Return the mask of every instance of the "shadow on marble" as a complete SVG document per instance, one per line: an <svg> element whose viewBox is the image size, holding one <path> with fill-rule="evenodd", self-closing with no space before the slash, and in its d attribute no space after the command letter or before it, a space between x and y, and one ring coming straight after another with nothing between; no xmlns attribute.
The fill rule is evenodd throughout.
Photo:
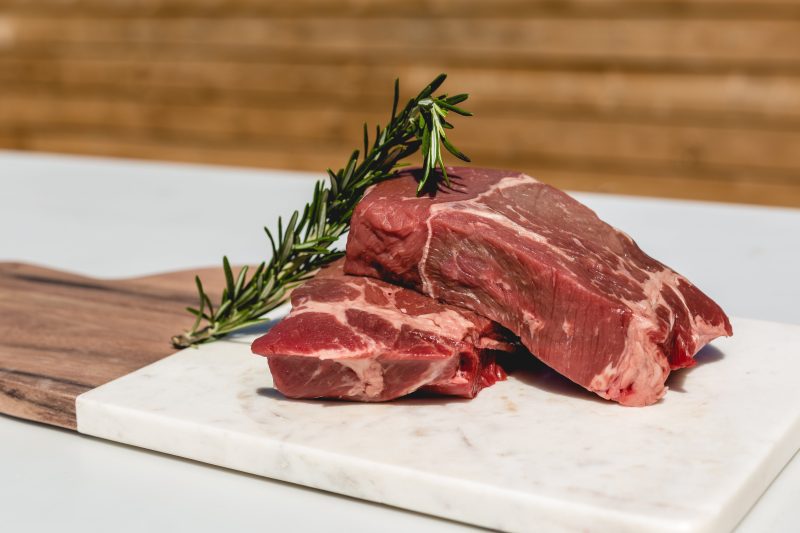
<svg viewBox="0 0 800 533"><path fill-rule="evenodd" d="M567 378L559 374L534 357L516 355L512 358L503 359L501 363L512 377L528 385L533 386L550 393L601 403L610 404L606 400L576 384ZM720 361L724 358L724 352L712 345L707 345L694 357L698 364L694 367L680 370L671 373L666 382L669 390L681 393L686 392L684 385L687 378L695 368Z"/></svg>
<svg viewBox="0 0 800 533"><path fill-rule="evenodd" d="M507 371L509 378L550 393L610 405L615 405L578 385L550 368L539 360L525 352L520 351L499 357L500 365ZM687 392L683 384L694 368L720 361L724 358L724 353L715 346L707 345L694 357L698 364L694 367L680 370L671 373L666 383L670 391L681 393ZM467 398L448 396L441 396L422 391L418 391L406 397L392 400L392 404L415 406L423 406L470 402ZM310 403L327 407L344 407L362 405L364 403L346 400L324 399L289 399L273 387L262 387L255 390L258 396L283 401Z"/></svg>
<svg viewBox="0 0 800 533"><path fill-rule="evenodd" d="M307 403L327 407L344 407L364 405L364 402L346 400L326 399L295 399L286 397L276 389L272 387L261 387L255 390L258 396L280 401ZM420 391L418 391L405 397L385 402L375 402L378 403L390 403L394 405L422 406L469 402L470 400L466 398L447 396L440 396Z"/></svg>
<svg viewBox="0 0 800 533"><path fill-rule="evenodd" d="M694 358L697 363L694 367L677 370L671 373L666 382L670 392L675 392L682 393L687 392L684 386L686 379L692 373L695 368L720 361L725 357L724 353L718 348L712 345L707 345L697 353Z"/></svg>
<svg viewBox="0 0 800 533"><path fill-rule="evenodd" d="M601 403L608 404L609 402L601 398L553 370L536 358L528 354L520 354L509 363L505 358L501 363L508 373L511 379L515 379L525 384L539 389L549 393Z"/></svg>

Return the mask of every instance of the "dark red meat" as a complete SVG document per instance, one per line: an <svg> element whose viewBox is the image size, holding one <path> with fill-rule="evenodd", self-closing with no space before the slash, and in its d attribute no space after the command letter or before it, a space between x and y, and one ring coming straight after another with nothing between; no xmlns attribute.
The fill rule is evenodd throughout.
<svg viewBox="0 0 800 533"><path fill-rule="evenodd" d="M601 221L594 212L561 191L520 173L476 168L450 168L454 186L429 196L416 197L415 170L373 187L357 207L351 223L345 270L352 274L378 277L408 286L447 303L467 308L496 321L520 336L524 345L545 363L572 380L603 397L628 405L646 405L656 402L666 391L664 384L670 370L693 365L696 352L715 337L732 334L730 323L720 307L682 276L644 253L629 236Z"/></svg>

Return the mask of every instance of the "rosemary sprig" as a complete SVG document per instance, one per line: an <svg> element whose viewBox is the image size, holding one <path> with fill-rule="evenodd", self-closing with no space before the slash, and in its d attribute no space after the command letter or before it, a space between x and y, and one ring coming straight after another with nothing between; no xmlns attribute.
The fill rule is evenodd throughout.
<svg viewBox="0 0 800 533"><path fill-rule="evenodd" d="M235 277L227 258L222 258L226 286L216 307L212 303L199 278L195 278L199 299L198 307L186 309L197 318L191 329L171 339L175 347L182 348L214 340L238 330L268 321L264 315L286 301L291 290L312 277L319 268L342 256L343 252L334 248L334 243L349 229L352 212L368 187L392 176L400 165L400 161L422 148L423 174L417 190L418 194L439 176L434 170L438 165L442 178L450 185L444 166L442 147L461 160L469 161L468 157L455 148L446 137L445 130L453 127L446 119L450 112L465 116L472 114L457 106L468 98L467 94L432 96L447 78L441 73L398 113L399 80L395 81L391 118L383 129L378 126L371 146L366 123L363 132L364 158L358 149L353 152L344 168L334 172L328 168L329 183L320 180L316 183L312 199L301 212L295 211L286 224L279 217L276 234L264 227L271 249L271 258L257 266L248 279L249 268L245 265Z"/></svg>

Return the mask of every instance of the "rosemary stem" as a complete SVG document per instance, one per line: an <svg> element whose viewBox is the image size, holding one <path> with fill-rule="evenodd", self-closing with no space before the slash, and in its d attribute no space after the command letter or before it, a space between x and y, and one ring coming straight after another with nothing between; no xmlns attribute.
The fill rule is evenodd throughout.
<svg viewBox="0 0 800 533"><path fill-rule="evenodd" d="M384 128L377 127L371 150L369 146L368 127L364 126L364 153L355 150L344 167L335 172L328 170L329 183L318 182L311 202L301 211L295 211L287 224L279 217L277 237L266 229L273 257L256 269L248 279L246 270L234 276L227 258L222 261L227 285L216 308L197 277L196 284L200 303L196 310L189 309L197 317L191 329L172 337L174 347L183 348L214 340L249 326L266 322L263 315L287 300L292 290L315 274L320 268L342 256L343 252L334 247L336 241L348 230L353 210L367 188L393 176L403 159L422 149L423 173L418 192L423 190L431 180L443 179L449 184L444 168L442 147L456 157L465 161L470 161L446 139L445 128L453 128L445 119L449 111L467 117L470 113L456 106L467 99L467 94L432 96L447 78L441 73L399 112L399 81L395 82L391 119ZM442 176L432 172L437 166Z"/></svg>

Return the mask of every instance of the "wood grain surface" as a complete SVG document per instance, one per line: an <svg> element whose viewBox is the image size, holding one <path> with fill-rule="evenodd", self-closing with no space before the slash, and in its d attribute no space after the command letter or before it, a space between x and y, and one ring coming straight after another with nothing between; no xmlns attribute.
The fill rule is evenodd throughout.
<svg viewBox="0 0 800 533"><path fill-rule="evenodd" d="M409 93L443 70L450 74L447 88L470 93L475 118L458 121L455 141L478 165L519 169L557 186L589 190L800 207L800 2L789 0L477 0L299 0L287 3L241 0L0 0L0 146L17 149L319 171L340 165L361 140L361 122L385 122L393 80L398 75Z"/></svg>
<svg viewBox="0 0 800 533"><path fill-rule="evenodd" d="M192 325L192 317L183 309L195 303L193 276L199 272L208 290L216 295L221 291L223 276L218 269L178 272L126 280L99 280L20 263L0 263L0 413L72 429L76 428L75 399L80 394L174 353L169 337Z"/></svg>

